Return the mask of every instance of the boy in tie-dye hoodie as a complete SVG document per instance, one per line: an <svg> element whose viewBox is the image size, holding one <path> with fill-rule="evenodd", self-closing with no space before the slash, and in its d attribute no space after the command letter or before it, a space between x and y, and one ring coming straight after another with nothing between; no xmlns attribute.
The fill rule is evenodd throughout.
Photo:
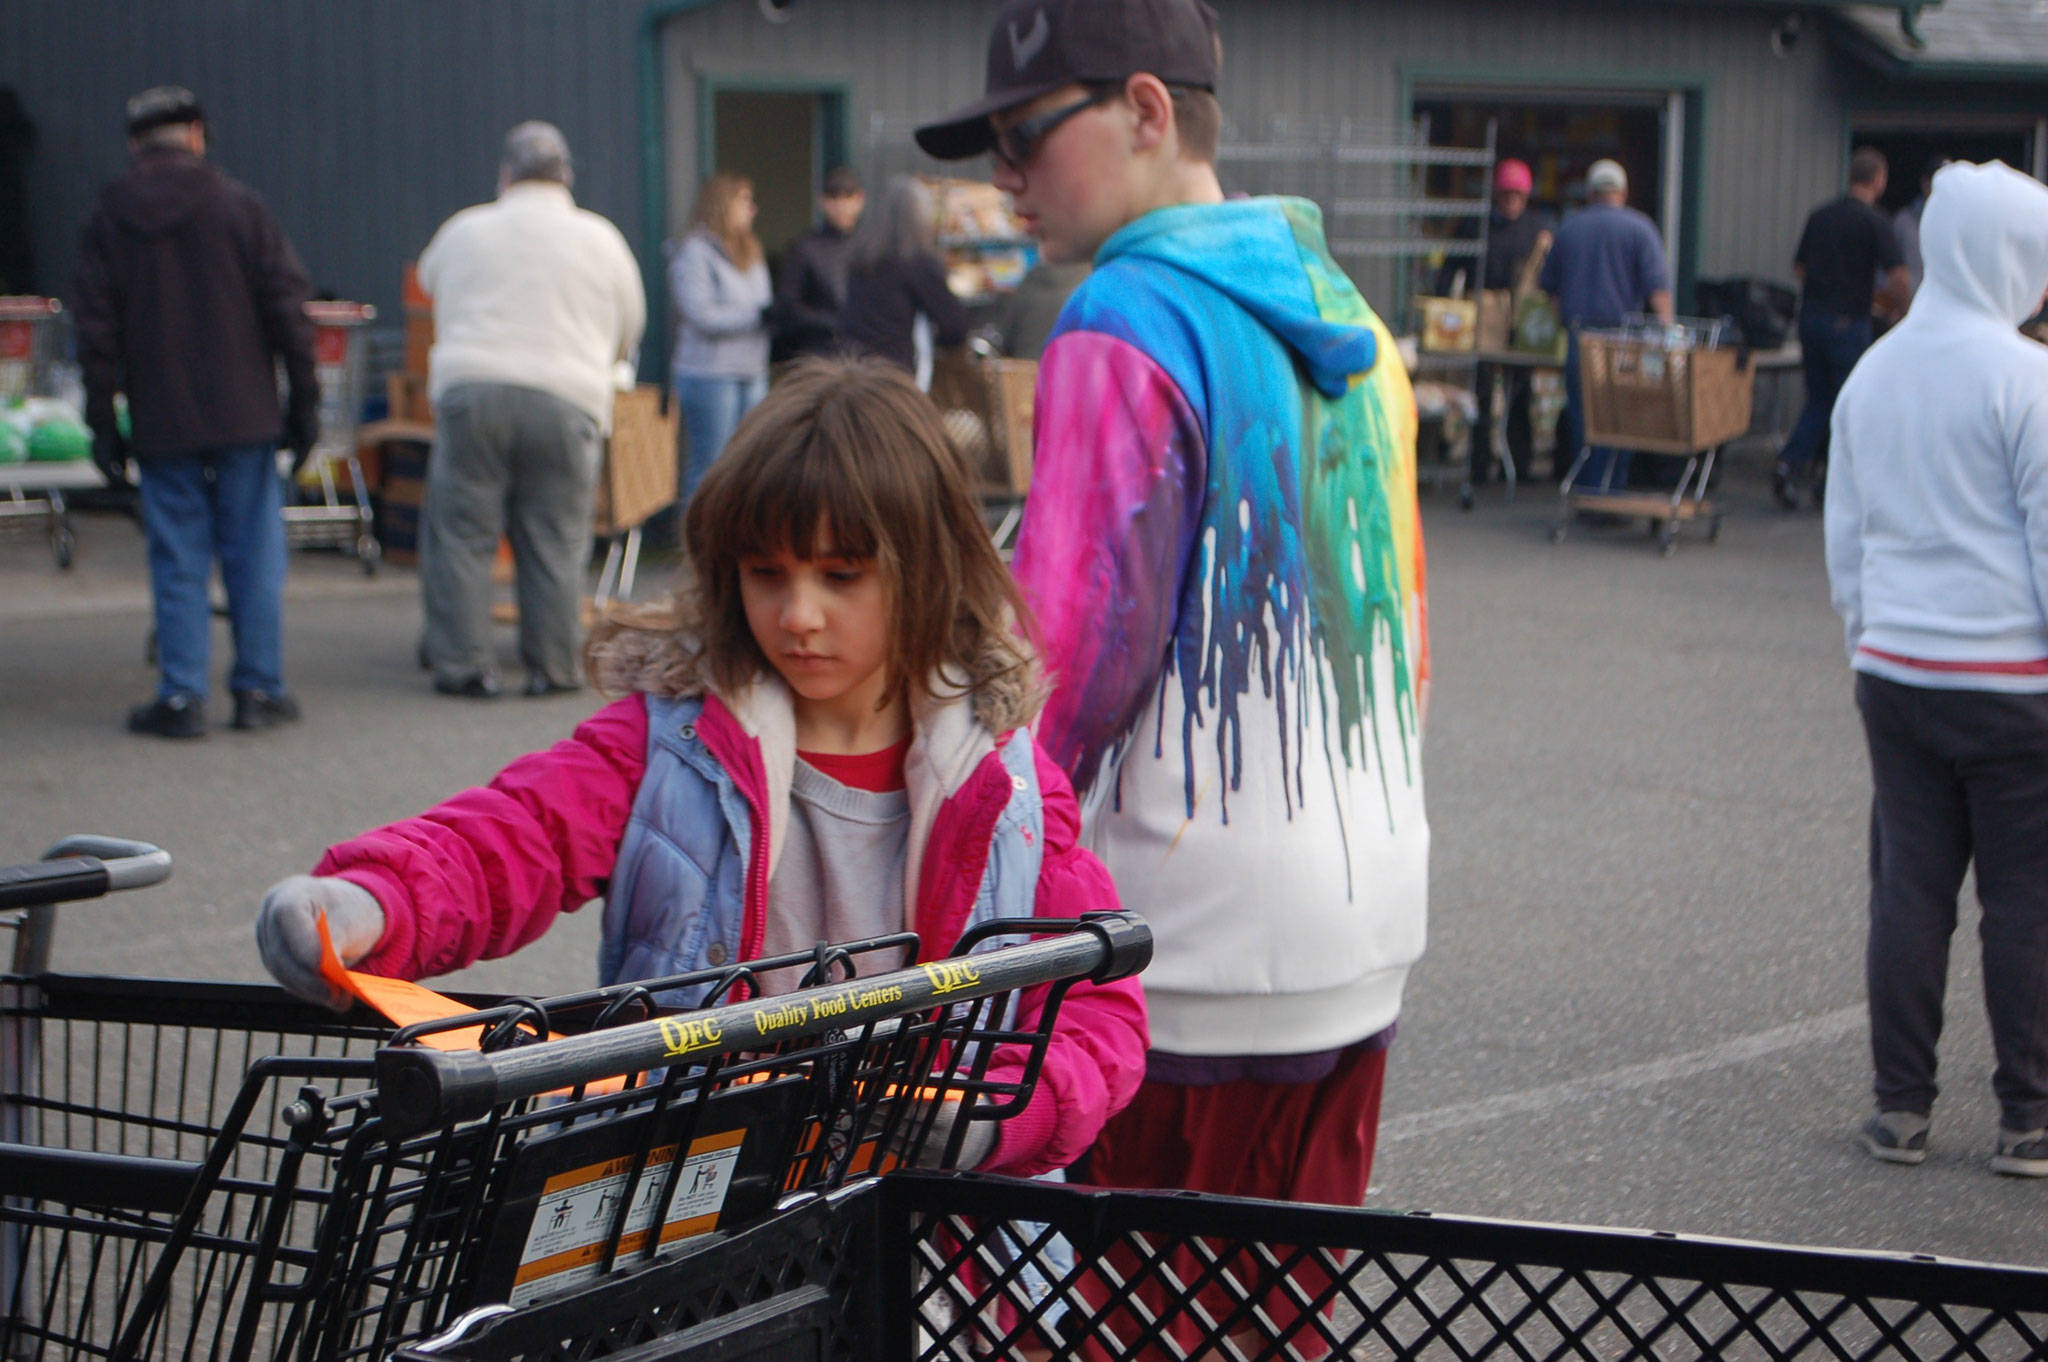
<svg viewBox="0 0 2048 1362"><path fill-rule="evenodd" d="M1220 50L1213 11L1199 0L1011 0L996 17L985 98L917 135L934 156L994 155L995 175L1051 260L1094 260L1094 272L1065 307L1039 371L1035 472L1014 567L1038 613L1055 690L1040 736L1087 799L1093 845L1156 934L1157 957L1145 977L1154 1045L1140 1097L1107 1127L1083 1171L1090 1181L1359 1205L1367 1188L1384 1068L1407 972L1424 948L1427 862L1420 737L1428 670L1422 545L1415 498L1413 394L1388 332L1329 255L1316 206L1296 199L1224 199L1214 168Z"/></svg>

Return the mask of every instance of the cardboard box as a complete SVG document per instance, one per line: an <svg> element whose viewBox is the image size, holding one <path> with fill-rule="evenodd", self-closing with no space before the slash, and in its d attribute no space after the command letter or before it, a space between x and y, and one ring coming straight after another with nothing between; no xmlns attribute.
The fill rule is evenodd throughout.
<svg viewBox="0 0 2048 1362"><path fill-rule="evenodd" d="M1504 289L1488 289L1479 294L1477 320L1477 350L1484 352L1500 352L1508 349L1512 327L1514 308L1514 296L1512 291Z"/></svg>
<svg viewBox="0 0 2048 1362"><path fill-rule="evenodd" d="M1418 296L1416 300L1421 313L1420 346L1423 351L1433 353L1470 353L1477 348L1478 305L1473 300Z"/></svg>
<svg viewBox="0 0 2048 1362"><path fill-rule="evenodd" d="M426 376L393 371L386 378L388 411L390 419L401 422L430 424L433 419Z"/></svg>

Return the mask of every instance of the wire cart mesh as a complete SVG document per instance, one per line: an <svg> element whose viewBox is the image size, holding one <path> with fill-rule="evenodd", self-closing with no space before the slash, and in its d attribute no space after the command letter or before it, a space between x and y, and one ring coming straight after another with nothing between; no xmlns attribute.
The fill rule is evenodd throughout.
<svg viewBox="0 0 2048 1362"><path fill-rule="evenodd" d="M754 969L808 967L813 988L748 1002L749 967L650 980L549 1000L468 998L480 1011L395 1032L359 1012L338 1017L263 986L69 976L43 969L48 933L17 923L16 970L0 983L0 1358L380 1358L483 1304L525 1308L771 1214L786 1197L834 1190L905 1164L951 1165L973 1120L1003 1120L1029 1100L1063 996L1078 978L1121 978L1149 959L1150 936L1136 919L1111 915L1074 921L1006 922L963 939L958 957L864 975L862 964L901 959L915 937L894 936L755 963ZM35 885L0 871L0 909L48 901L50 871ZM481 1049L441 1050L429 1042L439 1031L469 1031ZM677 991L703 995L704 1007L672 1013L656 1003ZM1032 1025L1017 1024L1024 989L1045 990Z"/></svg>

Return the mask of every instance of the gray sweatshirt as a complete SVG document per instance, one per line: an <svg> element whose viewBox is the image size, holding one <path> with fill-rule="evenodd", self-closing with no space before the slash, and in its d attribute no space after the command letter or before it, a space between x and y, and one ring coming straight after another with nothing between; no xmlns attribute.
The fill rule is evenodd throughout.
<svg viewBox="0 0 2048 1362"><path fill-rule="evenodd" d="M766 378L770 338L761 315L772 299L772 282L764 261L744 270L731 259L718 239L701 226L692 230L672 251L668 269L670 292L678 320L672 367L676 375L743 379Z"/></svg>

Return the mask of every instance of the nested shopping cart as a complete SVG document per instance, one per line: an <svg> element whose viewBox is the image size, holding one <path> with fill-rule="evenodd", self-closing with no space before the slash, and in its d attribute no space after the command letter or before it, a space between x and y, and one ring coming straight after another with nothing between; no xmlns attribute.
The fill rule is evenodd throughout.
<svg viewBox="0 0 2048 1362"><path fill-rule="evenodd" d="M957 1159L973 1122L1012 1116L1030 1098L1062 999L1076 980L1121 978L1149 960L1150 934L1130 916L1006 923L963 939L957 956L904 969L864 969L904 958L916 941L906 934L754 963L753 969L808 967L805 989L748 1002L751 969L739 966L543 1000L464 998L477 1011L396 1031L358 1012L339 1017L262 986L77 976L48 969L53 903L162 878L169 860L149 846L84 839L59 845L41 865L0 872L0 908L15 930L15 966L0 986L0 1359L378 1359L479 1309L538 1309L711 1235L718 1242L789 1203L832 1194L904 1164L945 1167ZM704 1005L672 1012L657 1001L681 991Z"/></svg>

